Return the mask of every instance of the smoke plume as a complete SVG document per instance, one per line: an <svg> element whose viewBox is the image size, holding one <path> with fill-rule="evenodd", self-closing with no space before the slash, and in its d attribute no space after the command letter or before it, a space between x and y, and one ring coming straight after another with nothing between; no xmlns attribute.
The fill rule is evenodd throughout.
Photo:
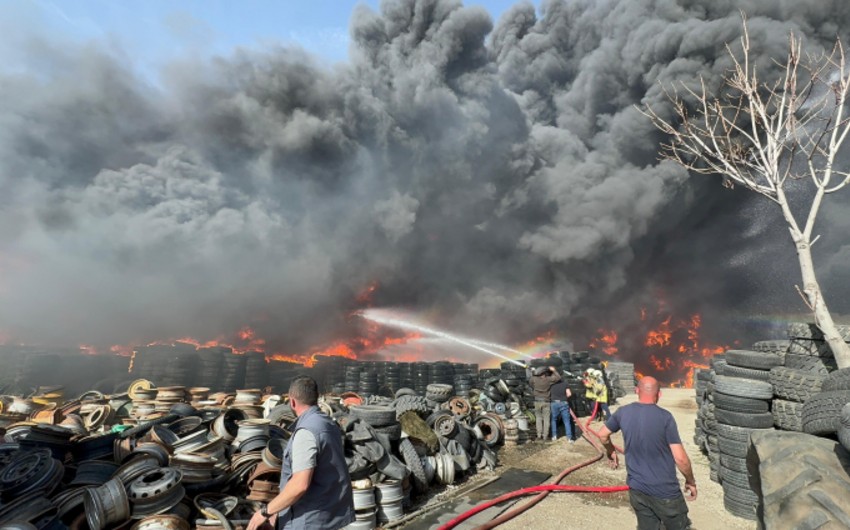
<svg viewBox="0 0 850 530"><path fill-rule="evenodd" d="M719 179L690 177L680 167L658 161L659 135L634 106L649 104L669 116L662 87L704 79L713 84L730 64L724 46L741 36L741 9L745 10L761 70L768 77L772 58L783 58L789 30L803 34L810 49L826 48L850 21L850 5L842 1L549 0L539 8L520 2L494 23L487 11L452 0L386 0L377 13L361 5L350 16L350 60L329 68L303 50L271 46L262 50L238 50L213 60L180 61L161 71L161 83L151 84L128 58L105 42L71 44L30 37L23 45L26 68L0 73L0 329L13 340L31 343L137 343L189 335L203 339L233 334L247 324L276 351L297 352L347 332L347 315L358 292L377 281L373 304L421 310L450 329L509 343L548 329L576 338L631 317L660 296L681 311L702 312L721 337L732 314L805 311L792 286L799 277L791 243L774 208L746 191L722 189ZM848 312L849 249L836 233L847 234L846 197L832 202L820 228L834 236L817 257L828 300L836 311Z"/></svg>

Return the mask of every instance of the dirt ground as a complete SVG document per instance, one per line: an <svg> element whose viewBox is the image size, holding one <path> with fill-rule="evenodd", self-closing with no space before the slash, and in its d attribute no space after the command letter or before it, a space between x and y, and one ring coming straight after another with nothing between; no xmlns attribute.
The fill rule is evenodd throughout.
<svg viewBox="0 0 850 530"><path fill-rule="evenodd" d="M530 510L498 528L508 530L593 527L617 529L636 527L636 519L629 505L627 492L606 494L553 493ZM693 442L695 416L697 411L693 389L663 389L659 404L674 415L684 444L692 462L698 489L698 499L688 504L694 530L722 529L755 529L756 523L735 517L724 510L722 487L709 479L709 466L707 458L699 452ZM563 439L546 444L533 443L500 451L502 464L524 469L544 471L556 475L566 468L589 459L598 453L586 440L580 440L571 445ZM604 459L569 475L562 483L588 486L625 484L626 469L621 459L620 470L611 470ZM618 407L637 400L635 395L618 400ZM614 437L616 445L622 445L622 435L618 432Z"/></svg>

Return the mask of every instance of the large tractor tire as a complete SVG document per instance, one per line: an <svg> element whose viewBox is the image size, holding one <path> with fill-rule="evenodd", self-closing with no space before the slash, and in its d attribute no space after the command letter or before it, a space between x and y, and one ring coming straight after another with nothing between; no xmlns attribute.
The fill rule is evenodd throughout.
<svg viewBox="0 0 850 530"><path fill-rule="evenodd" d="M801 433L775 431L771 432L753 432L752 437L752 447L748 458L751 479L760 498L759 515L764 528L779 530L827 528L850 528L850 503L846 503L850 495L850 455L834 441Z"/></svg>

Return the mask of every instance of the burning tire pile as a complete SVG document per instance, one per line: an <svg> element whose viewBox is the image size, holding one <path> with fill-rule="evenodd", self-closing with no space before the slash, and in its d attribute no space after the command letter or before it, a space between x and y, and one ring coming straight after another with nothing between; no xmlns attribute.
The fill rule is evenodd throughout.
<svg viewBox="0 0 850 530"><path fill-rule="evenodd" d="M850 369L837 370L835 359L818 329L812 324L792 323L788 328L789 339L757 342L751 350L730 350L713 358L710 370L701 370L696 374L697 414L695 442L709 458L712 479L723 486L725 508L731 513L750 520L759 520L770 528L814 528L832 522L850 525L850 512L842 504L850 487L850 411ZM843 337L850 342L850 327L840 327ZM786 472L776 473L779 466Z"/></svg>

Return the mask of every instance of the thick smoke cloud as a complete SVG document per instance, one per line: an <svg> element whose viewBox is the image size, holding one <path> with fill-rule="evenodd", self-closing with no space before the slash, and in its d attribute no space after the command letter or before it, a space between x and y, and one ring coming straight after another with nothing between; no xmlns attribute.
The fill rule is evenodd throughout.
<svg viewBox="0 0 850 530"><path fill-rule="evenodd" d="M361 6L351 15L351 60L329 69L298 49L238 50L212 61L178 62L162 72L162 87L151 86L127 59L102 42L76 46L31 40L27 46L29 70L2 73L0 92L0 328L16 340L35 343L125 343L188 336L204 339L231 334L248 324L276 350L297 352L347 332L346 316L358 291L379 280L375 303L422 310L453 329L511 342L552 327L576 337L633 317L663 291L671 306L719 318L726 313L803 311L792 287L797 267L776 212L744 192L729 192L715 179L689 179L683 169L657 160L658 135L634 105L651 104L664 113L663 85L715 81L729 64L723 46L740 36L740 8L747 12L762 71L783 54L790 29L804 34L811 49L827 46L850 21L850 7L843 2L720 2L712 0L567 0L517 5L495 23L483 9L448 0L384 1L378 13ZM821 256L826 287L850 277L846 245L837 240ZM846 231L847 217L840 205L828 210L824 230ZM848 312L844 298L831 300L835 309Z"/></svg>

